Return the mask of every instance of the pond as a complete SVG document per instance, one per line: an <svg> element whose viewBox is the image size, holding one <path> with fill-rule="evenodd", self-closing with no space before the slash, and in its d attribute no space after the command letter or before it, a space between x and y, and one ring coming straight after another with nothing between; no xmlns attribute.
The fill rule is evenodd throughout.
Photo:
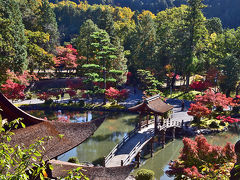
<svg viewBox="0 0 240 180"><path fill-rule="evenodd" d="M78 158L80 162L88 162L97 164L102 158L108 154L119 141L129 132L134 129L138 116L134 114L120 113L110 113L106 119L93 135L86 141L75 148L58 157L59 160L67 161L69 158L74 156ZM143 157L143 162L140 168L149 169L154 170L156 179L164 180L173 179L166 176L164 173L168 168L168 164L170 160L174 160L178 158L181 149L183 145L181 139L176 139L175 141L167 143L164 149L155 150L154 156L151 158L149 154ZM43 118L46 117L49 119L57 119L57 117L62 117L69 118L73 122L85 122L97 117L103 113L101 112L77 112L61 111L55 112L33 111L27 111L32 115ZM224 146L226 142L230 142L235 143L239 138L239 133L231 132L226 132L218 134L207 136L209 143ZM134 175L138 169L133 172Z"/></svg>

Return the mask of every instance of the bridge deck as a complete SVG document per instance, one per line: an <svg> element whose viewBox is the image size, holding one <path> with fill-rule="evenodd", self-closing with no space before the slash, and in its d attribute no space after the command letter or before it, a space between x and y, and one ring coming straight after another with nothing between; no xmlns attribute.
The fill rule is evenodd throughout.
<svg viewBox="0 0 240 180"><path fill-rule="evenodd" d="M106 165L106 167L122 166L121 165L121 160L125 161L124 164L129 164L132 160L142 148L154 135L154 124L152 124L147 127L143 128L142 130L137 132L119 149L118 150L112 159L110 159Z"/></svg>

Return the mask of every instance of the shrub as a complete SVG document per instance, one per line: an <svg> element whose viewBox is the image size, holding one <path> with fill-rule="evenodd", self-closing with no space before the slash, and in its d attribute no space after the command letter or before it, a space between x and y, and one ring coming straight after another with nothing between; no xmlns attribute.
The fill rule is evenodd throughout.
<svg viewBox="0 0 240 180"><path fill-rule="evenodd" d="M104 164L105 158L103 157L101 157L97 159L92 162L93 165L96 166L100 165L103 166Z"/></svg>
<svg viewBox="0 0 240 180"><path fill-rule="evenodd" d="M68 160L68 162L79 164L79 159L78 161L77 157L70 157Z"/></svg>
<svg viewBox="0 0 240 180"><path fill-rule="evenodd" d="M141 169L137 171L137 173L136 180L153 180L154 179L154 175L155 175L153 171L151 170L143 169Z"/></svg>
<svg viewBox="0 0 240 180"><path fill-rule="evenodd" d="M191 140L190 138L183 138L183 143L184 145L178 160L173 161L168 165L170 165L169 169L166 173L170 176L175 176L175 179L202 179L200 178L207 179L228 179L230 175L230 171L234 164L236 157L234 150L234 145L228 143L223 147L218 146L214 146L208 143L206 139L203 135L198 135L200 136L196 136L195 140Z"/></svg>

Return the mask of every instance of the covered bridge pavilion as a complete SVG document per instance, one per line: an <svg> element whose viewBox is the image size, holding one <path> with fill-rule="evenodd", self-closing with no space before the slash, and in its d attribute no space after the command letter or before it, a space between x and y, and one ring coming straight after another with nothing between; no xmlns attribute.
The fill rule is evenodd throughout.
<svg viewBox="0 0 240 180"><path fill-rule="evenodd" d="M173 106L170 105L165 103L161 98L159 94L154 96L147 98L141 103L128 109L133 112L137 112L141 115L140 116L137 128L138 127L140 131L142 129L140 128L148 127L148 125L154 122L154 130L156 136L161 130L162 132L162 140L163 146L165 143L165 135L167 127L167 120L171 125L171 119L170 117L172 113ZM173 128L173 138L175 138L175 128ZM153 120L151 117L154 116Z"/></svg>

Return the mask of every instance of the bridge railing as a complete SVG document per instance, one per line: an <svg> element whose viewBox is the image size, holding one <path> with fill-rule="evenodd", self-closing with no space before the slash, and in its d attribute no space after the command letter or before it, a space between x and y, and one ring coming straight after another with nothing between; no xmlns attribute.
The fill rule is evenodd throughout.
<svg viewBox="0 0 240 180"><path fill-rule="evenodd" d="M112 150L105 159L105 164L107 164L114 156L117 150L121 148L138 130L137 126L135 129L134 129L125 136L124 137Z"/></svg>
<svg viewBox="0 0 240 180"><path fill-rule="evenodd" d="M181 128L183 124L182 125L182 121L178 120L174 120L174 121L170 119L166 119L163 124L164 125L158 124L158 129L161 130L167 128L165 129L173 127L177 127Z"/></svg>
<svg viewBox="0 0 240 180"><path fill-rule="evenodd" d="M141 128L143 128L149 125L154 123L154 119L149 119L151 120L146 120L142 122L141 123Z"/></svg>
<svg viewBox="0 0 240 180"><path fill-rule="evenodd" d="M126 159L123 161L123 165L126 165L131 162L132 157L135 155L141 143L139 141L128 155Z"/></svg>

